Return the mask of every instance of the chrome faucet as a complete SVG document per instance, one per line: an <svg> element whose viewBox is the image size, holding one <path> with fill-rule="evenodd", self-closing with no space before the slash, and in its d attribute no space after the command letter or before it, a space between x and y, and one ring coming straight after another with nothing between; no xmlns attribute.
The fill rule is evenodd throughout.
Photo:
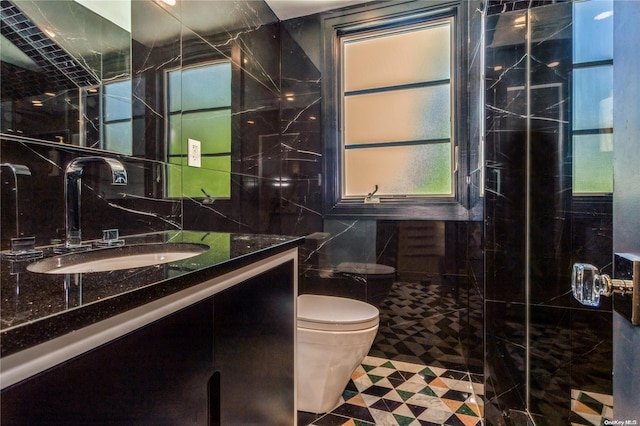
<svg viewBox="0 0 640 426"><path fill-rule="evenodd" d="M111 169L112 181L113 185L127 185L127 173L122 163L118 160L102 157L94 156L96 157L80 157L73 160L67 165L65 172L65 219L66 235L65 248L70 249L82 248L81 221L81 180L84 167L87 163L98 162L105 163Z"/></svg>
<svg viewBox="0 0 640 426"><path fill-rule="evenodd" d="M10 170L13 176L14 181L15 203L15 218L16 238L20 237L19 219L20 215L19 208L18 178L19 175L31 176L31 171L27 166L18 164L6 163L1 163L0 168L6 168Z"/></svg>

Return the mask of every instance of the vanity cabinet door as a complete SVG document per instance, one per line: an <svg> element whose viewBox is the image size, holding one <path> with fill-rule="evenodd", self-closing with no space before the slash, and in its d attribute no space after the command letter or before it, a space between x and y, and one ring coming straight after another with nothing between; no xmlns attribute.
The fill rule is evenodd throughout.
<svg viewBox="0 0 640 426"><path fill-rule="evenodd" d="M213 373L213 300L209 298L157 321L107 344L3 391L1 395L1 423L25 425L70 425L89 424L132 425L209 425L209 383Z"/></svg>
<svg viewBox="0 0 640 426"><path fill-rule="evenodd" d="M294 262L290 261L215 295L214 303L215 369L219 375L220 387L219 403L220 411L211 424L234 425L293 425L295 415L294 370L295 299Z"/></svg>

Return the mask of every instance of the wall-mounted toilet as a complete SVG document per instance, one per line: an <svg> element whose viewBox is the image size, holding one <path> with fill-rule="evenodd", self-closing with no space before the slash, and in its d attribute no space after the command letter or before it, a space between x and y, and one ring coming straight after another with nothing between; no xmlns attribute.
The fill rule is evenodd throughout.
<svg viewBox="0 0 640 426"><path fill-rule="evenodd" d="M336 407L345 388L354 371L368 353L378 330L379 312L377 308L365 302L339 297L305 294L298 296L297 315L297 380L298 410L314 413L326 413Z"/></svg>

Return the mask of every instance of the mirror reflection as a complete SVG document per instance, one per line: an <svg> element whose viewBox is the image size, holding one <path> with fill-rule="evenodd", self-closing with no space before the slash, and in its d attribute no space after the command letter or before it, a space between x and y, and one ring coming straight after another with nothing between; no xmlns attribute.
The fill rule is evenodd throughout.
<svg viewBox="0 0 640 426"><path fill-rule="evenodd" d="M94 148L127 154L131 154L131 93L130 38L131 16L128 2L73 0L65 1L21 0L3 2L1 50L2 74L2 115L1 130L4 135Z"/></svg>

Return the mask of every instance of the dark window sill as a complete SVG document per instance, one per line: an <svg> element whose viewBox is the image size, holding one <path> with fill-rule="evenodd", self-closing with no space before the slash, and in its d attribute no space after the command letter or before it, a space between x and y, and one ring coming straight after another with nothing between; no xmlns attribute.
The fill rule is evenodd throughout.
<svg viewBox="0 0 640 426"><path fill-rule="evenodd" d="M327 209L325 218L346 218L344 217L368 219L435 220L465 221L474 220L482 220L482 204L478 203L474 208L467 209L455 200L444 200L440 201L426 200L421 202L413 201L385 201L378 203L365 203L361 201L342 201Z"/></svg>

